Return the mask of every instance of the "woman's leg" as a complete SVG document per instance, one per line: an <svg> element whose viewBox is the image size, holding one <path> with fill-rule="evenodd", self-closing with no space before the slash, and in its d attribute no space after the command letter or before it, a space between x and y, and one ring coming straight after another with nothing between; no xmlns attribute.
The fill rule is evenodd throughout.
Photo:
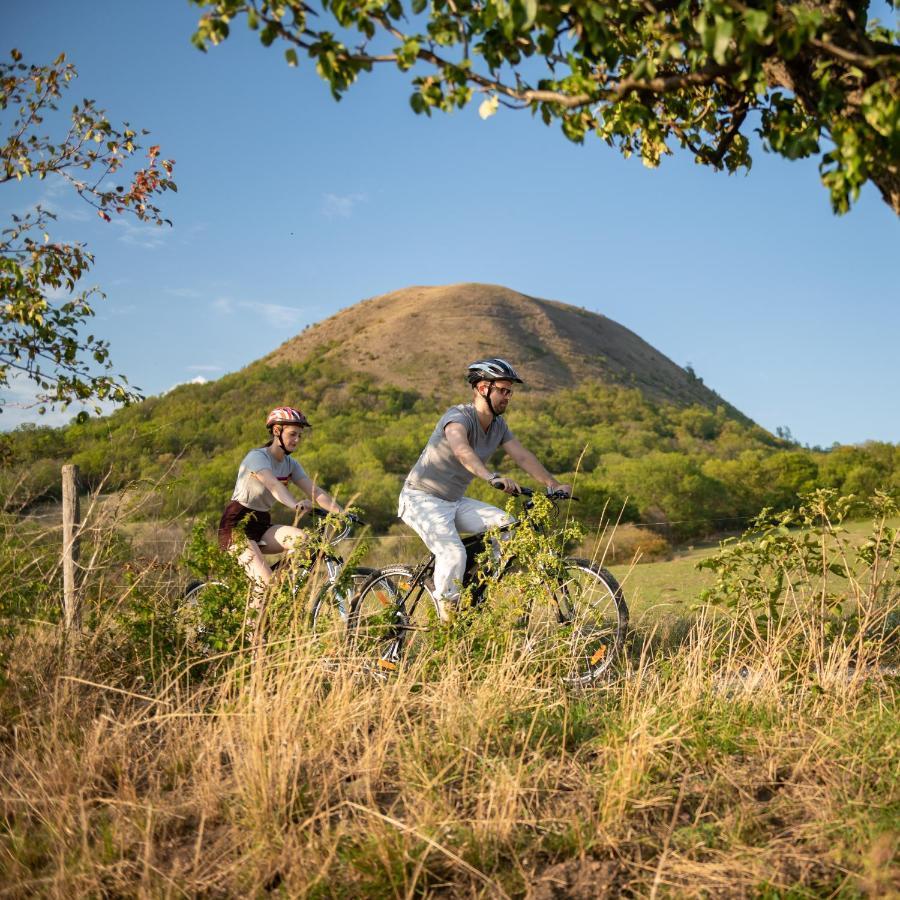
<svg viewBox="0 0 900 900"><path fill-rule="evenodd" d="M266 585L271 581L273 574L262 553L258 543L248 539L246 548L241 551L237 558L239 563L252 581L258 584ZM229 552L237 552L237 545L231 545Z"/></svg>
<svg viewBox="0 0 900 900"><path fill-rule="evenodd" d="M270 554L283 553L290 554L300 548L307 540L308 532L294 526L282 525L274 525L267 529L260 543L265 547L265 552Z"/></svg>

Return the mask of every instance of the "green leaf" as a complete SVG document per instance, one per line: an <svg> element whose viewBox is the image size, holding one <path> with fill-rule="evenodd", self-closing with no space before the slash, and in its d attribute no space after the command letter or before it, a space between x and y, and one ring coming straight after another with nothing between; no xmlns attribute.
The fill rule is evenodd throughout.
<svg viewBox="0 0 900 900"><path fill-rule="evenodd" d="M728 50L732 40L734 29L734 24L732 20L716 16L715 36L712 53L714 59L720 64L725 64Z"/></svg>
<svg viewBox="0 0 900 900"><path fill-rule="evenodd" d="M769 13L763 9L747 9L742 14L747 32L756 43L771 43L771 36L766 34L767 29L770 21Z"/></svg>

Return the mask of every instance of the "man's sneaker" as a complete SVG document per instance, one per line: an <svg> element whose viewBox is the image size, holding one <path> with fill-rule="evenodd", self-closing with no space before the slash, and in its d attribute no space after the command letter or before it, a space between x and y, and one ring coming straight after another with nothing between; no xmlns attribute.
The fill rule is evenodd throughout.
<svg viewBox="0 0 900 900"><path fill-rule="evenodd" d="M442 623L447 624L451 623L454 619L459 609L459 602L458 598L437 598L435 602L437 606L439 618Z"/></svg>

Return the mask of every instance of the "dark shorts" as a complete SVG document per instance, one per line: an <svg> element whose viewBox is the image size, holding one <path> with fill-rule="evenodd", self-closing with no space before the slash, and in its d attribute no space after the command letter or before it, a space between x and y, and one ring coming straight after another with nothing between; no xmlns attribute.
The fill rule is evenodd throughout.
<svg viewBox="0 0 900 900"><path fill-rule="evenodd" d="M226 507L219 523L218 536L220 549L227 550L234 541L233 531L239 523L243 523L243 530L249 540L259 542L271 524L271 517L269 512L256 511L246 507L237 501L231 501Z"/></svg>

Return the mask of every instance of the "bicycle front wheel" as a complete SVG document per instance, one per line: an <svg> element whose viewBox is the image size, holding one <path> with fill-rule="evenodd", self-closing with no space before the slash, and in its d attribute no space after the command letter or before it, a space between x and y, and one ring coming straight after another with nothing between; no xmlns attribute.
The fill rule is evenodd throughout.
<svg viewBox="0 0 900 900"><path fill-rule="evenodd" d="M351 609L355 598L375 570L368 567L355 567L352 572L349 580L342 588L338 588L331 582L324 584L315 597L310 612L310 622L312 630L318 637L328 634L340 634L342 638L346 630Z"/></svg>
<svg viewBox="0 0 900 900"><path fill-rule="evenodd" d="M208 656L218 649L224 649L222 645L223 634L213 635L209 619L214 618L221 623L225 615L225 611L233 608L235 604L234 588L225 582L213 581L193 581L188 584L184 592L178 615L180 626L189 647L204 656Z"/></svg>
<svg viewBox="0 0 900 900"><path fill-rule="evenodd" d="M529 642L551 665L561 679L567 684L586 684L595 680L612 665L623 646L628 624L628 610L620 585L610 573L587 560L570 558L562 561L562 567L548 582L550 589L546 603L534 603L529 611L528 624Z"/></svg>
<svg viewBox="0 0 900 900"><path fill-rule="evenodd" d="M437 610L430 582L420 582L413 587L416 573L404 566L394 565L378 570L371 576L355 599L350 613L348 638L354 650L383 673L396 670L402 658L408 661L415 655L422 643L423 634L437 621Z"/></svg>

